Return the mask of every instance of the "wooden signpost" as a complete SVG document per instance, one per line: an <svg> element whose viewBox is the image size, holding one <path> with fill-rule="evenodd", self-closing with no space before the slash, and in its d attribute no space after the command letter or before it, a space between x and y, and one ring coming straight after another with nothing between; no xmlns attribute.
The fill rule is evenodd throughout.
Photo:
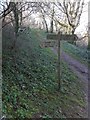
<svg viewBox="0 0 90 120"><path fill-rule="evenodd" d="M52 47L57 46L57 44L55 40L46 40L42 42L41 45L42 48L48 47Z"/></svg>
<svg viewBox="0 0 90 120"><path fill-rule="evenodd" d="M58 45L58 87L59 91L61 87L60 76L60 42L61 40L70 41L72 40L75 41L77 40L77 36L76 35L64 34L60 34L60 31L58 34L54 34L52 33L47 35L47 37L48 41L45 41L44 44L45 44L44 47L53 47L57 45L55 43L57 42L58 43L57 47ZM56 41L58 40L58 42Z"/></svg>
<svg viewBox="0 0 90 120"><path fill-rule="evenodd" d="M57 33L59 34L54 34L50 33L52 34L47 34L47 39L56 40L60 39L60 41L63 40L68 41L72 41L70 40L76 41L77 40L77 36L75 34L73 35L67 34L63 34Z"/></svg>

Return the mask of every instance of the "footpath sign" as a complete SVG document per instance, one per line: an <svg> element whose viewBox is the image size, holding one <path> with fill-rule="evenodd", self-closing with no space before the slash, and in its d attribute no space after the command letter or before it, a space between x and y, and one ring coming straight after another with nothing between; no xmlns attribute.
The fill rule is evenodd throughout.
<svg viewBox="0 0 90 120"><path fill-rule="evenodd" d="M57 42L54 40L46 40L42 42L41 45L42 48L48 47L52 47L57 46Z"/></svg>
<svg viewBox="0 0 90 120"><path fill-rule="evenodd" d="M47 37L47 39L56 40L61 39L59 40L71 41L71 40L76 41L77 37L74 33L74 35L66 34L48 34Z"/></svg>
<svg viewBox="0 0 90 120"><path fill-rule="evenodd" d="M77 36L74 34L75 35L65 34L59 34L61 33L56 34L50 33L51 34L47 34L47 40L43 42L43 47L51 47L58 46L58 89L60 90L61 86L60 83L61 85L60 77L60 73L61 75L60 70L60 41L62 40L69 41L73 41L71 40L76 41L77 40Z"/></svg>

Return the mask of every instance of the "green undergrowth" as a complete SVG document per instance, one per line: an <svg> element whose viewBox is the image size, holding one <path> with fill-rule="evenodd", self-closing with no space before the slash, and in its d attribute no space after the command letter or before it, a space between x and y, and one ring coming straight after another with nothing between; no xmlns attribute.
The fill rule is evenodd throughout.
<svg viewBox="0 0 90 120"><path fill-rule="evenodd" d="M73 57L74 58L81 62L82 63L86 65L88 65L88 50L85 48L80 48L65 41L64 42L63 40L61 45L63 50Z"/></svg>
<svg viewBox="0 0 90 120"><path fill-rule="evenodd" d="M4 115L9 118L21 118L19 119L26 118L37 118L39 117L48 119L51 118L55 118L74 117L83 117L83 113L79 110L84 109L85 105L84 96L82 91L82 87L77 79L76 75L72 73L69 69L66 63L62 62L61 67L62 76L61 77L61 89L62 90L58 91L57 66L57 58L52 52L49 48L41 48L40 45L41 41L45 35L45 33L38 30L33 29L28 31L27 30L22 33L18 38L17 42L16 47L13 51L10 46L13 38L9 38L9 36L5 34L4 36L3 34L3 47L4 45L3 52L3 84L2 88L3 94L3 115Z"/></svg>

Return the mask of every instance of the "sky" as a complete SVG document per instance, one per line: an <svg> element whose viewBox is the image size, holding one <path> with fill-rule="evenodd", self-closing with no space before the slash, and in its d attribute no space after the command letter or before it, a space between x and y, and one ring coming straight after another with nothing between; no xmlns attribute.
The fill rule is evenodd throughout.
<svg viewBox="0 0 90 120"><path fill-rule="evenodd" d="M83 10L83 12L81 16L80 23L79 27L76 29L76 33L79 33L82 34L85 33L86 30L86 27L88 25L88 3L90 0L84 0L85 1L85 4L86 4ZM6 1L6 0L0 0L0 1ZM50 0L50 2L54 0ZM28 1L31 1L31 0L28 0ZM33 3L35 0L33 0ZM40 0L42 2L43 0ZM10 0L7 1L10 1ZM70 0L73 1L73 0ZM26 0L27 1L27 0ZM38 0L37 0L38 1ZM58 0L59 1L59 0Z"/></svg>
<svg viewBox="0 0 90 120"><path fill-rule="evenodd" d="M77 28L75 32L75 33L83 35L86 31L86 27L88 26L88 3L90 0L85 0L85 7L84 5L82 16L81 14L80 24ZM36 20L39 20L41 18L36 18ZM48 24L50 22L49 20ZM72 0L72 1L73 1L74 0ZM36 16L35 15L35 17L36 17ZM47 21L48 21L48 20L47 19Z"/></svg>
<svg viewBox="0 0 90 120"><path fill-rule="evenodd" d="M90 0L85 0L85 4L86 4L83 10L83 12L81 16L80 23L79 27L76 29L76 33L79 33L79 31L81 35L82 34L86 31L86 27L88 24L88 3Z"/></svg>

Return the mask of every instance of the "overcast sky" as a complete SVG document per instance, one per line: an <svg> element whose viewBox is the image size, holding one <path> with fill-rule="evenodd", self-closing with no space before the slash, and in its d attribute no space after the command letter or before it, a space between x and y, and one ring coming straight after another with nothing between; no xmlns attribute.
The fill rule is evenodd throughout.
<svg viewBox="0 0 90 120"><path fill-rule="evenodd" d="M85 0L85 4L86 4L83 10L82 17L81 15L80 25L76 30L77 33L81 32L80 33L82 34L87 30L85 29L88 24L88 3L90 0Z"/></svg>
<svg viewBox="0 0 90 120"><path fill-rule="evenodd" d="M81 16L80 23L79 27L76 29L76 33L81 34L85 33L86 31L86 27L88 24L88 3L90 0L85 0L85 5L83 9L83 12ZM41 18L36 18L36 20L39 20ZM41 0L41 1L42 1L43 0ZM74 0L72 0L72 1L73 1ZM36 17L36 16L35 15L35 17Z"/></svg>
<svg viewBox="0 0 90 120"><path fill-rule="evenodd" d="M80 33L83 34L86 31L86 27L88 25L88 3L90 0L85 0L85 3L86 5L85 5L82 15L81 15L80 24L79 27L76 29L76 33ZM6 0L0 0L0 1L6 1ZM41 3L43 0L39 0ZM28 1L32 1L32 0L28 0ZM35 0L33 0L33 3ZM51 0L50 2L54 0ZM7 1L10 1L10 0ZM74 1L72 0L72 1ZM27 0L26 0L27 1ZM38 1L38 0L37 0Z"/></svg>

